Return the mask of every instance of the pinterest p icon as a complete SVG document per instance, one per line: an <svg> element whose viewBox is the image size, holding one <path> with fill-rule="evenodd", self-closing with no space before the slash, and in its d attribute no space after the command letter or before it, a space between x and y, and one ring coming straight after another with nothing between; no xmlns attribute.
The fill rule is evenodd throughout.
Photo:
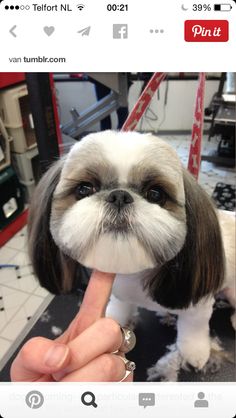
<svg viewBox="0 0 236 418"><path fill-rule="evenodd" d="M43 404L44 402L44 398L41 392L37 391L30 391L26 396L25 400L28 407L32 409L36 409L40 408Z"/></svg>

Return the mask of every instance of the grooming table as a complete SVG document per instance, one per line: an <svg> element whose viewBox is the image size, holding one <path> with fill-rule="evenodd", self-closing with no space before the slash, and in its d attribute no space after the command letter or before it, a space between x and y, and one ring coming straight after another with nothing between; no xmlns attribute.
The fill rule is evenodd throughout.
<svg viewBox="0 0 236 418"><path fill-rule="evenodd" d="M54 339L57 333L65 330L78 311L81 300L81 295L77 293L72 295L64 296L49 297L45 304L45 308L42 314L37 318L31 318L27 327L26 331L18 341L11 353L10 358L5 357L5 364L0 373L0 381L5 382L10 380L9 373L11 363L24 343L29 339L36 336L42 336L47 338ZM137 344L133 351L126 356L136 362L137 368L135 372L135 381L142 382L147 380L147 369L157 362L156 361L166 353L167 347L175 342L176 334L176 330L174 326L170 325L163 325L155 313L140 309L140 316L135 331L137 339ZM216 308L211 319L211 334L218 337L227 353L231 354L231 357L235 357L235 334L230 322L231 308L226 308L222 309ZM235 365L230 362L224 360L218 371L216 365L212 365L211 370L197 373L192 368L188 371L181 371L179 375L179 381L204 382L229 382L236 381Z"/></svg>

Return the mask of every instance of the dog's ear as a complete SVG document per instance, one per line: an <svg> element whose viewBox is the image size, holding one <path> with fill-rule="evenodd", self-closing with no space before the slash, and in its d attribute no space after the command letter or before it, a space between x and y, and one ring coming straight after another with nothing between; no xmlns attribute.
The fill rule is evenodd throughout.
<svg viewBox="0 0 236 418"><path fill-rule="evenodd" d="M215 209L210 199L203 189L199 186L195 180L184 168L183 176L186 202L185 202L187 231L186 238L183 248L176 257L165 264L160 270L157 277L153 278L150 282L145 284L154 300L160 304L169 308L176 309L187 308L191 303L196 304L202 297L213 295L219 290L224 281L225 264L224 251L219 223Z"/></svg>
<svg viewBox="0 0 236 418"><path fill-rule="evenodd" d="M61 172L63 165L63 160L59 160L46 172L40 181L35 190L30 207L28 223L28 236L29 254L33 267L35 273L39 280L40 284L54 294L64 293L70 291L73 286L75 278L75 274L78 264L62 252L55 243L50 232L49 224L51 211L52 197L55 189L59 181Z"/></svg>

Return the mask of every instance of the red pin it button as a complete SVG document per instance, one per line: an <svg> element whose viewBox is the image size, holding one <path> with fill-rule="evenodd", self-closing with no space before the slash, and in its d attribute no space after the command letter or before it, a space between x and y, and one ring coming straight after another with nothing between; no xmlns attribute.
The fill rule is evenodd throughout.
<svg viewBox="0 0 236 418"><path fill-rule="evenodd" d="M184 34L186 42L227 42L229 39L229 24L227 20L186 20L185 23L185 30Z"/></svg>

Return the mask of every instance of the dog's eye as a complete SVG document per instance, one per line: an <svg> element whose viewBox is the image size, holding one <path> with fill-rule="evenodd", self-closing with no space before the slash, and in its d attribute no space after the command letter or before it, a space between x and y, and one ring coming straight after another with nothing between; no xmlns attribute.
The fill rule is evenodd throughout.
<svg viewBox="0 0 236 418"><path fill-rule="evenodd" d="M90 196L97 192L97 191L93 184L88 182L82 182L76 189L75 193L77 200L82 199L82 198Z"/></svg>
<svg viewBox="0 0 236 418"><path fill-rule="evenodd" d="M151 203L156 203L162 206L164 205L167 199L167 195L166 194L161 187L155 186L153 186L147 191L146 196L147 200Z"/></svg>

